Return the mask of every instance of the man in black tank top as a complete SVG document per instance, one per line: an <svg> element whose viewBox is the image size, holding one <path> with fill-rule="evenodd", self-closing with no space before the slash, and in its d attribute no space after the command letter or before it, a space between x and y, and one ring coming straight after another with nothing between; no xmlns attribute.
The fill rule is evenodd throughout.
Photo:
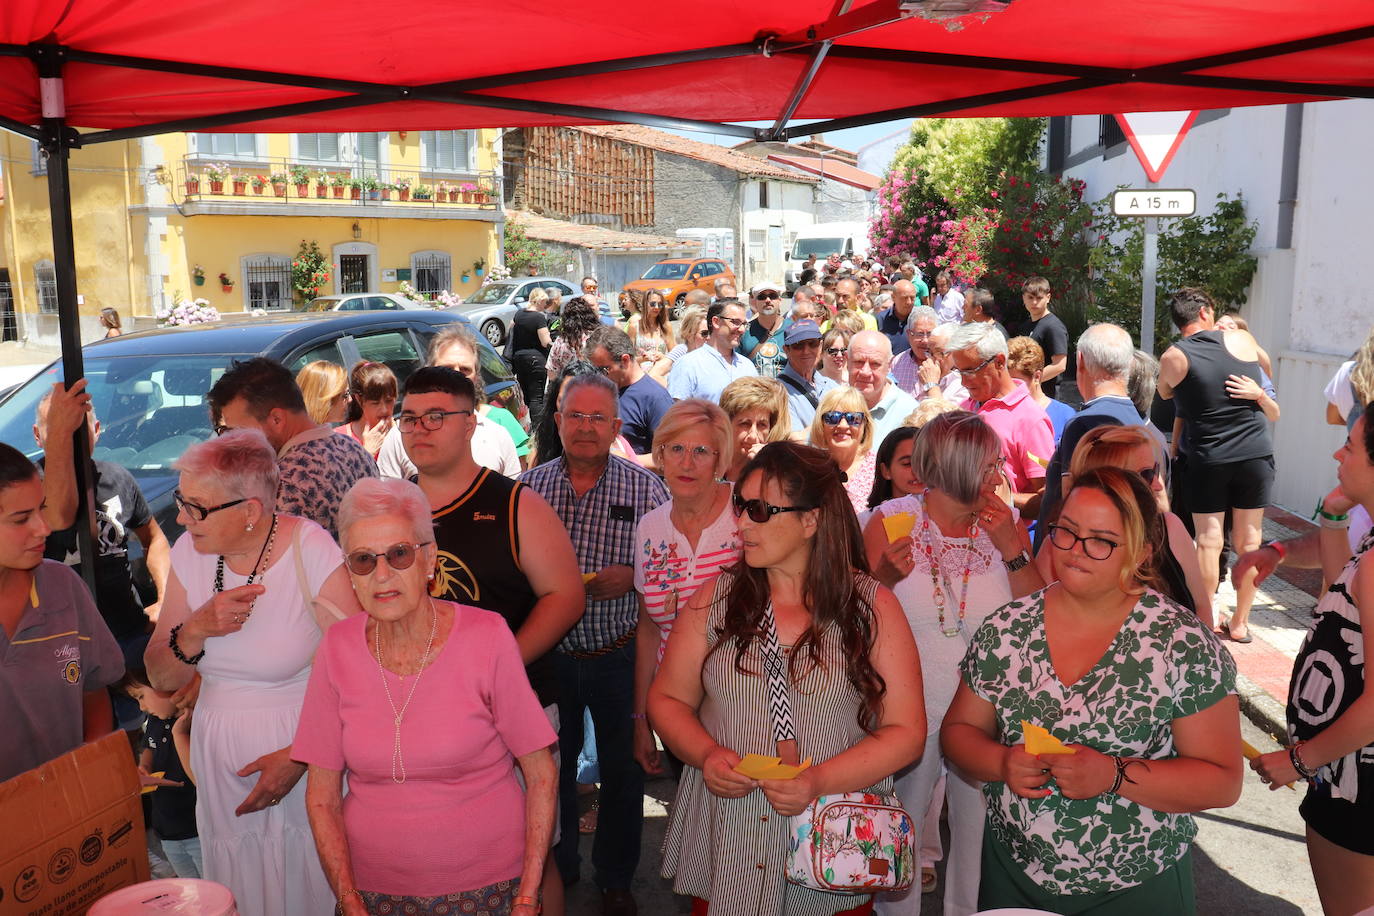
<svg viewBox="0 0 1374 916"><path fill-rule="evenodd" d="M569 536L558 516L538 492L475 463L469 445L475 426L476 393L472 382L459 372L444 366L418 369L407 381L399 425L405 450L419 472L415 480L430 501L438 556L432 592L436 597L499 612L514 632L532 686L557 730L557 680L551 653L554 647L581 618L586 602L582 578ZM544 911L562 912L562 883L551 855L544 881Z"/></svg>
<svg viewBox="0 0 1374 916"><path fill-rule="evenodd" d="M1262 370L1269 357L1247 331L1215 329L1215 305L1205 291L1187 287L1170 297L1171 316L1182 337L1161 356L1158 389L1161 398L1174 399L1183 424L1185 468L1182 482L1193 521L1200 565L1208 595L1216 593L1226 511L1232 512L1231 541L1237 555L1257 549L1261 541L1264 508L1268 505L1274 474L1273 448L1268 423L1278 419L1278 405L1261 387ZM1230 619L1218 613L1222 631L1238 642L1251 642L1247 621L1256 590L1253 570L1248 570L1235 580L1236 608ZM1175 455L1181 446L1176 436L1173 447Z"/></svg>

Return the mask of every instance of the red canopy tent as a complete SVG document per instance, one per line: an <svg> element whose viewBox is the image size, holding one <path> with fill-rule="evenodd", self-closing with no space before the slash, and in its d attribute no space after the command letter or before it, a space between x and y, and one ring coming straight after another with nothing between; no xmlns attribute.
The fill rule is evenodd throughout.
<svg viewBox="0 0 1374 916"><path fill-rule="evenodd" d="M688 5L579 0L564 4L436 0L409 0L398 9L359 0L238 0L232 3L204 0L6 0L0 7L0 126L38 140L47 151L59 312L66 380L81 377L67 164L70 148L167 132L229 130L268 132L421 129L625 122L773 139L921 116L1049 115L1212 108L1374 96L1374 8L1365 0L1009 0L704 0ZM730 122L771 120L765 129Z"/></svg>

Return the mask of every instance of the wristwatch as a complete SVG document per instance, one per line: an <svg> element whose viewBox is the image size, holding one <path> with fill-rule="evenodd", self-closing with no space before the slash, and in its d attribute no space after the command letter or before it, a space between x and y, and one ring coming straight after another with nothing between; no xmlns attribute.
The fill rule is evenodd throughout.
<svg viewBox="0 0 1374 916"><path fill-rule="evenodd" d="M1028 552L1023 548L1021 552L1010 560L1003 560L1004 565L1009 573L1014 573L1019 571L1029 565L1031 559Z"/></svg>

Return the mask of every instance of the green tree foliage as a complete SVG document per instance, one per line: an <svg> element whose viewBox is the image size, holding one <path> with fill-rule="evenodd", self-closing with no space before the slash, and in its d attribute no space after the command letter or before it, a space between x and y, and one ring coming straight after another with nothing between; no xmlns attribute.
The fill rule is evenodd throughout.
<svg viewBox="0 0 1374 916"><path fill-rule="evenodd" d="M293 292L297 300L303 305L320 295L330 278L330 260L320 249L317 242L313 240L302 240L297 255L293 258L291 266Z"/></svg>
<svg viewBox="0 0 1374 916"><path fill-rule="evenodd" d="M917 174L929 190L946 200L961 199L970 206L990 206L994 199L989 193L998 187L1000 173L1028 174L1038 167L1040 142L1047 122L1038 118L992 118L940 119L918 119L913 126L910 142L896 154L890 170Z"/></svg>
<svg viewBox="0 0 1374 916"><path fill-rule="evenodd" d="M516 276L527 274L532 265L536 274L548 274L553 272L561 260L536 240L529 238L522 224L515 220L508 220L505 226L503 245L505 265Z"/></svg>
<svg viewBox="0 0 1374 916"><path fill-rule="evenodd" d="M1177 336L1167 310L1167 295L1184 286L1196 286L1208 290L1220 307L1235 307L1246 303L1248 289L1257 268L1257 258L1250 252L1258 224L1247 220L1243 197L1218 194L1216 207L1209 214L1159 220L1155 337L1159 353ZM1089 311L1090 320L1117 323L1139 340L1144 242L1143 218L1113 216L1110 195L1095 203L1097 238L1088 258L1092 271L1092 302Z"/></svg>

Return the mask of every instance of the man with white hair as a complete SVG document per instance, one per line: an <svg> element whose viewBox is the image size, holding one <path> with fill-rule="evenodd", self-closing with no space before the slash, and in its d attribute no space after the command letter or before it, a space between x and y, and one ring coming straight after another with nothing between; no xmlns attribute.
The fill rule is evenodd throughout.
<svg viewBox="0 0 1374 916"><path fill-rule="evenodd" d="M880 444L887 434L902 424L905 418L917 405L916 399L888 379L892 361L891 345L886 335L872 329L856 333L850 340L848 359L849 384L862 394L873 418L875 447Z"/></svg>
<svg viewBox="0 0 1374 916"><path fill-rule="evenodd" d="M1062 492L1062 476L1067 473L1075 447L1089 431L1101 425L1114 424L1133 426L1144 425L1146 421L1130 397L1128 387L1135 356L1134 344L1128 332L1113 323L1097 323L1085 330L1078 340L1076 359L1077 383L1083 402L1082 408L1066 425L1048 466L1039 523L1036 527L1036 548L1043 539L1047 514L1058 502Z"/></svg>
<svg viewBox="0 0 1374 916"><path fill-rule="evenodd" d="M931 352L931 341L938 325L938 317L935 311L927 306L921 305L912 310L904 330L907 347L895 357L891 370L892 377L898 386L919 401L936 393L939 381L945 374Z"/></svg>
<svg viewBox="0 0 1374 916"><path fill-rule="evenodd" d="M1048 415L1033 399L1025 383L1012 377L1008 369L1008 347L1004 336L989 322L963 325L953 335L949 344L955 366L962 378L970 398L962 406L977 413L997 432L1002 441L1005 467L1013 488L1015 505L1025 513L1044 487L1045 465L1054 450L1053 427Z"/></svg>

